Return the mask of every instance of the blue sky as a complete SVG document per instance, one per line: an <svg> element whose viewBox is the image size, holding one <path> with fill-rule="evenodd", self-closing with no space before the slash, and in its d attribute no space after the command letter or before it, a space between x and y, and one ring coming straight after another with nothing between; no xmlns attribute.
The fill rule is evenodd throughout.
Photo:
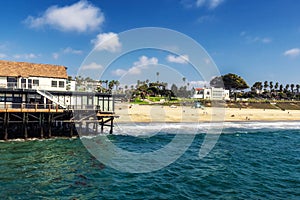
<svg viewBox="0 0 300 200"><path fill-rule="evenodd" d="M198 42L207 52L213 60L222 74L233 73L240 75L251 85L256 81L277 81L284 84L289 83L299 83L300 65L300 2L296 0L185 0L178 1L172 0L155 0L147 1L133 0L129 1L105 0L78 1L68 0L61 1L57 0L40 0L26 1L3 1L0 8L0 24L2 28L0 35L0 59L8 60L55 64L68 66L68 74L76 75L79 68L96 44L111 36L115 36L121 32L140 27L159 27L171 29L183 33ZM179 67L189 81L195 82L199 80L185 61L190 57L182 51L182 57L148 51L139 51L125 59L106 74L105 79L118 79L130 71L136 70L136 65L141 63L152 64L171 65L175 68ZM123 42L115 40L100 51L116 52ZM150 67L146 72L150 79L155 79L155 69ZM90 63L89 68L97 70L102 65L98 63Z"/></svg>

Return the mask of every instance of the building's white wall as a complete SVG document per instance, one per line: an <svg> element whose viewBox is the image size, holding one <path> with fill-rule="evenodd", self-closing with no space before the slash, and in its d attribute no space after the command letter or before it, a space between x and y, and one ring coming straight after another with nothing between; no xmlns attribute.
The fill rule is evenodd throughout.
<svg viewBox="0 0 300 200"><path fill-rule="evenodd" d="M211 89L204 89L204 99L211 99Z"/></svg>
<svg viewBox="0 0 300 200"><path fill-rule="evenodd" d="M230 100L230 98L229 93L230 95L229 90L224 90L224 100Z"/></svg>
<svg viewBox="0 0 300 200"><path fill-rule="evenodd" d="M0 77L0 88L6 88L7 86L7 77Z"/></svg>
<svg viewBox="0 0 300 200"><path fill-rule="evenodd" d="M66 91L66 79L53 78L41 77L33 77L23 78L26 79L26 88L25 85L21 83L22 77L19 78L18 79L18 88L22 88L27 89L29 88L28 81L28 79L32 79L32 89L46 90L49 91ZM39 80L39 84L38 86L34 84L33 85L33 80ZM57 83L57 87L52 87L52 81L56 81ZM64 85L64 87L59 87L59 81L63 81Z"/></svg>
<svg viewBox="0 0 300 200"><path fill-rule="evenodd" d="M71 81L67 84L69 84L69 91L75 91L76 89L76 81Z"/></svg>
<svg viewBox="0 0 300 200"><path fill-rule="evenodd" d="M222 88L206 88L204 89L199 91L195 91L195 95L194 93L193 98L205 99L212 100L230 100L229 95L229 90L225 90Z"/></svg>

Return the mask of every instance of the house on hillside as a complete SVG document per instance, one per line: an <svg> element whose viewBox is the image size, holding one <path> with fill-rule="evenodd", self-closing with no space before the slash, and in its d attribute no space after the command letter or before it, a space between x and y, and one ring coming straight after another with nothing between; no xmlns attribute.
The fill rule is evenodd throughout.
<svg viewBox="0 0 300 200"><path fill-rule="evenodd" d="M192 98L200 99L213 100L230 100L229 94L229 90L226 90L222 88L215 88L211 87L213 88L195 88L195 92Z"/></svg>
<svg viewBox="0 0 300 200"><path fill-rule="evenodd" d="M0 60L0 88L23 89L32 89L52 91L66 91L68 82L67 68L64 66L45 64L39 64L24 62L17 62Z"/></svg>

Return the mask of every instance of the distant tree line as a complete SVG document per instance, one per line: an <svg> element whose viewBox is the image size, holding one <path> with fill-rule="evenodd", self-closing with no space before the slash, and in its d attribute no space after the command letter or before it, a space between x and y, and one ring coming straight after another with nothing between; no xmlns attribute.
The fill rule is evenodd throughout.
<svg viewBox="0 0 300 200"><path fill-rule="evenodd" d="M300 98L299 89L300 91L300 85L292 83L283 85L278 82L269 81L265 81L263 82L255 82L251 88L251 91L250 96L251 96L269 99L283 99L288 100L295 99L299 100Z"/></svg>
<svg viewBox="0 0 300 200"><path fill-rule="evenodd" d="M224 88L230 90L231 97L248 98L265 99L288 100L294 99L299 100L300 98L299 89L300 91L300 85L292 83L293 84L288 84L284 85L277 82L274 83L273 81L255 82L248 92L242 91L249 88L249 87L245 80L241 77L235 74L230 73L228 74L213 78L210 82L211 87L215 87Z"/></svg>

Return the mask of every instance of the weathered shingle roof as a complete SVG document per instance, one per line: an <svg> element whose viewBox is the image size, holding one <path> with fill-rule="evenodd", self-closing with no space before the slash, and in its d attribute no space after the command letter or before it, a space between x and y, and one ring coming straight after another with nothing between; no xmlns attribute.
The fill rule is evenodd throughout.
<svg viewBox="0 0 300 200"><path fill-rule="evenodd" d="M68 78L67 74L66 67L64 66L45 64L39 64L24 62L20 62L8 61L0 60L0 76L7 76L20 77L18 76L25 77L33 77L33 76L38 77L42 77L61 78Z"/></svg>

